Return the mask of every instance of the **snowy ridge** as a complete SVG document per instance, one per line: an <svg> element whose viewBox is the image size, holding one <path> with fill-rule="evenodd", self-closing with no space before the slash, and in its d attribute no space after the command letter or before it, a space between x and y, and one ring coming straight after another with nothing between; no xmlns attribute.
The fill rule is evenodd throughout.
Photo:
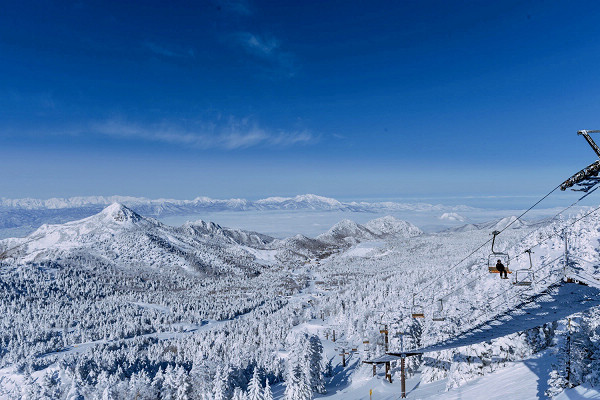
<svg viewBox="0 0 600 400"><path fill-rule="evenodd" d="M199 221L185 223L179 230L188 234L202 237L214 240L221 239L229 243L261 248L274 241L275 239L269 236L255 232L250 232L237 229L224 228L213 222Z"/></svg>
<svg viewBox="0 0 600 400"><path fill-rule="evenodd" d="M4 211L15 210L53 210L88 207L104 206L117 202L128 206L145 215L163 215L167 213L188 213L206 210L222 211L263 210L316 210L329 211L333 210L348 211L396 211L401 210L424 211L457 211L474 210L474 208L465 206L448 206L423 203L372 202L341 202L335 199L325 197L312 194L306 194L293 197L271 197L254 201L243 199L214 199L207 197L198 197L192 200L158 199L149 199L141 197L117 196L99 196L60 198L53 198L45 200L28 198L16 199L0 198L0 210Z"/></svg>
<svg viewBox="0 0 600 400"><path fill-rule="evenodd" d="M504 229L510 225L510 229L518 229L532 225L539 224L544 224L544 222L538 222L534 224L529 223L517 218L516 216L510 216L498 220L475 224L468 224L460 226L455 228L450 228L446 231L461 232L465 232L475 230L488 230L493 231L495 230L500 231ZM461 219L456 218L452 217L448 217L444 219L461 221Z"/></svg>
<svg viewBox="0 0 600 400"><path fill-rule="evenodd" d="M318 236L317 239L327 242L334 243L355 243L364 240L382 239L389 236L404 237L410 237L420 235L423 233L420 229L410 223L391 216L381 217L368 222L364 225L357 224L356 222L346 219L341 221L328 230L327 232Z"/></svg>

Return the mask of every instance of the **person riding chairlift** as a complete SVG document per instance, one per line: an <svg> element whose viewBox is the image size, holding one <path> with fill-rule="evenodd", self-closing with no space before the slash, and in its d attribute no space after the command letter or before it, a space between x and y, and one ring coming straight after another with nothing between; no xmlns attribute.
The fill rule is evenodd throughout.
<svg viewBox="0 0 600 400"><path fill-rule="evenodd" d="M499 272L501 280L502 279L508 279L507 275L507 271L504 265L499 258L497 261L496 268ZM503 276L504 273L504 278Z"/></svg>

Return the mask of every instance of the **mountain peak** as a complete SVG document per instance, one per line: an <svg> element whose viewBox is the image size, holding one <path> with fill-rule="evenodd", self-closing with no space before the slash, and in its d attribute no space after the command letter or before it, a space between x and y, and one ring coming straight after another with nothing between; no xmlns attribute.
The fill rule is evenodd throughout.
<svg viewBox="0 0 600 400"><path fill-rule="evenodd" d="M99 215L105 218L111 219L117 222L136 222L141 221L142 217L127 207L120 203L115 202L110 205L101 211Z"/></svg>
<svg viewBox="0 0 600 400"><path fill-rule="evenodd" d="M367 222L364 226L375 234L380 236L391 235L402 235L408 237L421 235L423 232L416 226L408 222L392 216L384 216Z"/></svg>

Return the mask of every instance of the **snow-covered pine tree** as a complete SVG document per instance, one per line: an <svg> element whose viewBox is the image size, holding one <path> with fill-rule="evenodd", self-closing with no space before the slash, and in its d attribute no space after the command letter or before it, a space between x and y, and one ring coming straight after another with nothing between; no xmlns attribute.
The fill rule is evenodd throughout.
<svg viewBox="0 0 600 400"><path fill-rule="evenodd" d="M258 369L256 366L254 369L253 375L248 385L247 396L248 400L262 400L262 389L259 376Z"/></svg>
<svg viewBox="0 0 600 400"><path fill-rule="evenodd" d="M226 384L226 375L223 367L217 367L216 375L213 381L213 400L226 400L226 393L227 389Z"/></svg>
<svg viewBox="0 0 600 400"><path fill-rule="evenodd" d="M541 351L547 348L552 342L557 324L555 322L551 322L539 327L535 328L525 331L526 339L527 343L530 348L532 353L536 353Z"/></svg>
<svg viewBox="0 0 600 400"><path fill-rule="evenodd" d="M179 366L176 370L176 400L188 400L192 399L191 394L192 390L189 376L183 367Z"/></svg>
<svg viewBox="0 0 600 400"><path fill-rule="evenodd" d="M240 388L239 387L235 387L232 398L232 400L247 400L247 396L245 392Z"/></svg>
<svg viewBox="0 0 600 400"><path fill-rule="evenodd" d="M569 329L569 320L559 320L553 341L554 346L554 360L551 364L552 369L550 372L548 382L548 388L545 393L546 396L553 397L561 393L565 388L569 387L571 356L571 333Z"/></svg>
<svg viewBox="0 0 600 400"><path fill-rule="evenodd" d="M268 378L267 377L265 384L265 386L263 394L263 400L273 400L273 397L269 382Z"/></svg>
<svg viewBox="0 0 600 400"><path fill-rule="evenodd" d="M284 400L312 400L312 392L308 384L301 365L297 364L294 366L290 366L288 374L286 378L285 383L286 388L284 394Z"/></svg>
<svg viewBox="0 0 600 400"><path fill-rule="evenodd" d="M585 327L584 331L588 339L587 349L589 352L589 362L584 381L595 387L600 386L600 310L597 308L593 308L588 311L584 317L582 325Z"/></svg>
<svg viewBox="0 0 600 400"><path fill-rule="evenodd" d="M168 365L164 372L164 378L161 390L161 398L167 400L175 400L176 396L177 386L177 382L176 375L174 369L171 365Z"/></svg>
<svg viewBox="0 0 600 400"><path fill-rule="evenodd" d="M317 335L310 335L306 341L306 337L303 338L304 344L304 372L309 386L313 392L320 393L326 393L325 389L323 373L323 357L322 359L323 347L321 341Z"/></svg>

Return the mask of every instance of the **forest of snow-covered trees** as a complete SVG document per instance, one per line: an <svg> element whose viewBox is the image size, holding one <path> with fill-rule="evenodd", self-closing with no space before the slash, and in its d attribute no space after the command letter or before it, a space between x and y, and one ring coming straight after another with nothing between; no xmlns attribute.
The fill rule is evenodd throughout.
<svg viewBox="0 0 600 400"><path fill-rule="evenodd" d="M398 222L383 234L382 222L364 226L344 222L319 239L297 238L276 244L264 239L241 243L187 229L172 230L118 208L115 221L103 217L77 225L47 227L25 239L0 240L0 360L0 398L59 399L262 399L306 399L328 395L328 384L340 374L361 374L372 367L359 363L385 353L381 325L388 325L390 350L417 348L454 335L465 327L510 307L520 298L545 288L552 277L560 278L564 238L560 235L567 221L561 220L509 229L499 238L498 247L514 256L510 269L529 268L528 257L515 257L530 247L534 250L533 264L543 267L530 287L517 287L487 272L488 247L482 249L449 273L443 273L489 237L489 230L469 229L426 234ZM537 354L548 354L552 359L552 371L545 378L548 397L579 384L599 385L600 319L596 308L489 342L412 357L407 360L408 374L420 372L423 383L446 379L446 389L453 389L481 376ZM595 276L600 262L598 251L600 217L593 215L570 226L567 234L572 266ZM445 321L436 323L430 317L443 296ZM424 306L427 317L422 320L409 318L413 305ZM340 350L354 360L350 367L341 368ZM392 362L392 379L399 379L399 366Z"/></svg>

